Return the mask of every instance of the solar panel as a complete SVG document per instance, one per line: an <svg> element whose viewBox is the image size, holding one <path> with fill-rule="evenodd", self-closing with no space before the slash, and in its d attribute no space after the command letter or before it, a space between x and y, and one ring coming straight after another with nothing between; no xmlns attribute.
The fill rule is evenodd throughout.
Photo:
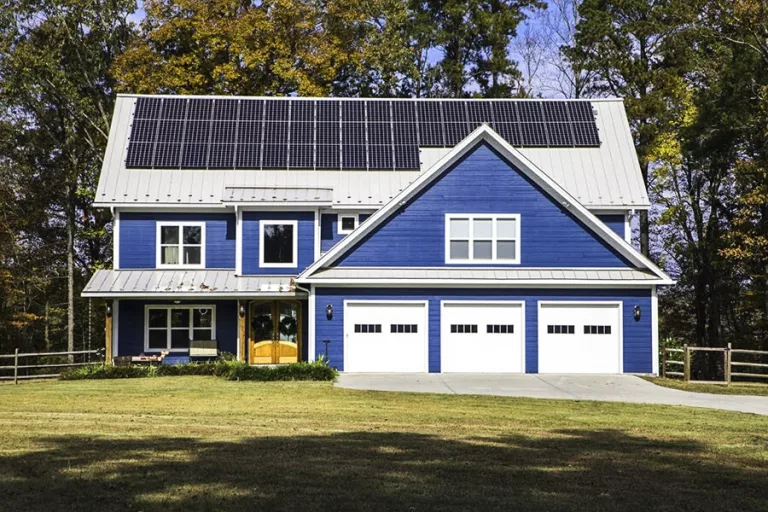
<svg viewBox="0 0 768 512"><path fill-rule="evenodd" d="M393 168L393 149L392 145L373 145L369 147L369 168L381 170Z"/></svg>
<svg viewBox="0 0 768 512"><path fill-rule="evenodd" d="M340 141L340 127L339 123L323 122L317 122L317 138L316 140L317 144L334 144L338 145Z"/></svg>
<svg viewBox="0 0 768 512"><path fill-rule="evenodd" d="M520 136L521 138L520 145L525 146L537 147L538 146L547 146L547 140L545 128L543 123L519 123Z"/></svg>
<svg viewBox="0 0 768 512"><path fill-rule="evenodd" d="M262 168L267 169L283 169L287 167L288 157L288 148L287 144L264 144L263 151L263 159Z"/></svg>
<svg viewBox="0 0 768 512"><path fill-rule="evenodd" d="M454 146L463 140L471 131L469 125L466 123L444 123L445 144L449 146Z"/></svg>
<svg viewBox="0 0 768 512"><path fill-rule="evenodd" d="M439 123L443 122L441 114L441 102L435 101L425 101L417 103L418 120L419 124L424 123Z"/></svg>
<svg viewBox="0 0 768 512"><path fill-rule="evenodd" d="M367 121L370 123L388 123L392 121L391 105L391 101L367 101ZM402 103L400 102L395 102L395 105Z"/></svg>
<svg viewBox="0 0 768 512"><path fill-rule="evenodd" d="M574 138L569 123L560 122L558 123L546 123L546 127L548 138L548 146L572 146Z"/></svg>
<svg viewBox="0 0 768 512"><path fill-rule="evenodd" d="M574 134L574 141L576 146L599 146L600 144L599 134L596 126L594 122L588 123L579 122L571 124Z"/></svg>
<svg viewBox="0 0 768 512"><path fill-rule="evenodd" d="M162 104L160 118L167 120L181 120L185 119L187 103L187 99L164 98Z"/></svg>
<svg viewBox="0 0 768 512"><path fill-rule="evenodd" d="M339 105L339 101L325 100L317 100L317 122L334 122L338 123L340 119Z"/></svg>
<svg viewBox="0 0 768 512"><path fill-rule="evenodd" d="M373 123L369 122L367 126L368 130L368 145L392 145L392 126L388 123Z"/></svg>
<svg viewBox="0 0 768 512"><path fill-rule="evenodd" d="M440 123L424 123L420 122L418 125L419 135L419 146L428 147L441 147L445 145L443 141L443 125Z"/></svg>
<svg viewBox="0 0 768 512"><path fill-rule="evenodd" d="M315 102L307 100L295 100L291 102L291 122L314 122L315 116Z"/></svg>
<svg viewBox="0 0 768 512"><path fill-rule="evenodd" d="M394 152L394 169L420 169L420 153L418 147L413 145L396 145Z"/></svg>
<svg viewBox="0 0 768 512"><path fill-rule="evenodd" d="M519 127L520 123L494 123L493 128L498 134L513 146L518 146L522 145Z"/></svg>
<svg viewBox="0 0 768 512"><path fill-rule="evenodd" d="M249 121L245 122L242 121L238 123L238 135L237 144L261 144L261 137L262 121L256 122Z"/></svg>
<svg viewBox="0 0 768 512"><path fill-rule="evenodd" d="M341 118L342 122L365 122L366 118L365 113L365 102L361 101L341 101Z"/></svg>
<svg viewBox="0 0 768 512"><path fill-rule="evenodd" d="M154 143L144 143L136 142L138 143L131 142L129 145L126 160L126 167L131 168L152 168L152 160L154 149Z"/></svg>
<svg viewBox="0 0 768 512"><path fill-rule="evenodd" d="M209 144L184 144L182 151L181 168L196 168L207 167L207 157L209 149Z"/></svg>
<svg viewBox="0 0 768 512"><path fill-rule="evenodd" d="M240 121L260 122L263 120L264 100L241 100L240 105Z"/></svg>
<svg viewBox="0 0 768 512"><path fill-rule="evenodd" d="M488 101L468 101L465 105L467 110L468 118L471 125L475 128L480 124L485 123L489 124L493 122L492 103Z"/></svg>
<svg viewBox="0 0 768 512"><path fill-rule="evenodd" d="M366 146L364 145L351 144L349 145L345 144L342 148L342 169L367 169L366 158Z"/></svg>
<svg viewBox="0 0 768 512"><path fill-rule="evenodd" d="M280 121L284 122L288 120L289 100L277 99L279 100L269 100L265 101L264 119L267 121Z"/></svg>
<svg viewBox="0 0 768 512"><path fill-rule="evenodd" d="M181 142L183 137L184 121L182 120L161 120L159 123L157 141L162 143L169 142Z"/></svg>
<svg viewBox="0 0 768 512"><path fill-rule="evenodd" d="M318 144L316 147L316 168L321 169L339 169L341 165L340 155L340 149L338 145L330 145Z"/></svg>
<svg viewBox="0 0 768 512"><path fill-rule="evenodd" d="M211 124L211 121L205 121L194 120L190 121L187 121L184 133L184 140L185 144L199 143L200 144L207 144L209 140Z"/></svg>
<svg viewBox="0 0 768 512"><path fill-rule="evenodd" d="M289 160L288 164L290 168L303 169L312 169L314 166L314 145L302 144L296 144L298 145L291 144L289 148Z"/></svg>
<svg viewBox="0 0 768 512"><path fill-rule="evenodd" d="M234 156L235 144L211 144L210 147L208 161L208 167L214 169L232 169L234 166Z"/></svg>
<svg viewBox="0 0 768 512"><path fill-rule="evenodd" d="M154 158L154 168L180 168L180 157L181 143L171 143L161 144L157 143Z"/></svg>
<svg viewBox="0 0 768 512"><path fill-rule="evenodd" d="M211 134L210 139L213 144L230 144L236 142L236 136L237 121L213 121L211 124Z"/></svg>
<svg viewBox="0 0 768 512"><path fill-rule="evenodd" d="M516 123L520 121L518 113L513 102L496 101L491 104L495 123Z"/></svg>
<svg viewBox="0 0 768 512"><path fill-rule="evenodd" d="M392 104L392 122L399 123L416 124L416 101L394 101Z"/></svg>
<svg viewBox="0 0 768 512"><path fill-rule="evenodd" d="M441 106L443 114L443 122L450 123L467 123L467 112L463 101L453 101L442 101Z"/></svg>
<svg viewBox="0 0 768 512"><path fill-rule="evenodd" d="M291 144L314 144L314 122L292 122L290 125L290 138Z"/></svg>
<svg viewBox="0 0 768 512"><path fill-rule="evenodd" d="M394 139L394 143L398 145L413 145L414 147L418 147L417 128L415 124L407 123L394 123L392 127Z"/></svg>
<svg viewBox="0 0 768 512"><path fill-rule="evenodd" d="M284 121L272 122L274 121L266 121L263 128L264 132L263 140L265 144L276 144L287 143L288 137L288 123Z"/></svg>
<svg viewBox="0 0 768 512"><path fill-rule="evenodd" d="M570 117L568 111L568 106L566 102L562 101L556 101L554 102L543 102L542 104L544 111L544 115L548 123L549 122L570 122Z"/></svg>
<svg viewBox="0 0 768 512"><path fill-rule="evenodd" d="M152 98L140 97L137 101L134 113L134 119L158 119L163 98Z"/></svg>
<svg viewBox="0 0 768 512"><path fill-rule="evenodd" d="M576 122L585 122L594 123L595 118L590 102L572 101L568 103L571 121Z"/></svg>
<svg viewBox="0 0 768 512"><path fill-rule="evenodd" d="M133 123L131 132L130 141L133 142L154 142L157 130L157 120L153 119L136 119Z"/></svg>
<svg viewBox="0 0 768 512"><path fill-rule="evenodd" d="M213 102L203 98L195 98L189 100L188 104L187 117L188 120L210 120L212 112Z"/></svg>
<svg viewBox="0 0 768 512"><path fill-rule="evenodd" d="M260 157L262 145L260 143L256 144L238 144L236 147L235 167L243 169L257 169L261 167L260 161Z"/></svg>
<svg viewBox="0 0 768 512"><path fill-rule="evenodd" d="M344 146L349 144L354 145L365 145L366 141L366 132L365 134L366 124L361 122L350 122L342 124L342 141Z"/></svg>
<svg viewBox="0 0 768 512"><path fill-rule="evenodd" d="M537 122L544 122L543 111L542 113L541 102L537 101L522 101L513 105L517 106L516 110L518 115L518 122L526 123Z"/></svg>
<svg viewBox="0 0 768 512"><path fill-rule="evenodd" d="M213 105L212 119L220 121L232 121L238 119L238 108L239 104L238 100L230 99L216 99Z"/></svg>

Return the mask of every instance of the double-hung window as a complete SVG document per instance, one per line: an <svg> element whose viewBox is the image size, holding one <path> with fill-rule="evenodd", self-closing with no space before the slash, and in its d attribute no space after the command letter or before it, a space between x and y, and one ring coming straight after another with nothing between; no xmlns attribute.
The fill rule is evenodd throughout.
<svg viewBox="0 0 768 512"><path fill-rule="evenodd" d="M157 267L205 268L205 223L191 222L157 222Z"/></svg>
<svg viewBox="0 0 768 512"><path fill-rule="evenodd" d="M468 264L473 263L497 263L516 264L520 262L520 214L446 214L446 236L445 257L446 263Z"/></svg>
<svg viewBox="0 0 768 512"><path fill-rule="evenodd" d="M260 266L278 268L282 267L287 268L298 267L297 256L297 221L275 221L265 220L260 222L260 242L259 246Z"/></svg>
<svg viewBox="0 0 768 512"><path fill-rule="evenodd" d="M145 316L146 320L145 333L145 351L184 351L189 349L190 340L205 341L216 339L215 334L215 306L155 306L146 306Z"/></svg>

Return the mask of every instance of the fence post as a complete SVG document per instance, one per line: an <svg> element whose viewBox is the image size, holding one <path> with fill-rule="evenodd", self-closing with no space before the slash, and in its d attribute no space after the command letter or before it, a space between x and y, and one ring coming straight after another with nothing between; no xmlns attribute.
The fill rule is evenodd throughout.
<svg viewBox="0 0 768 512"><path fill-rule="evenodd" d="M14 354L14 384L18 384L18 358L19 350L20 349L16 348Z"/></svg>
<svg viewBox="0 0 768 512"><path fill-rule="evenodd" d="M690 351L688 344L684 344L684 382L690 382L691 373L690 362L691 362Z"/></svg>
<svg viewBox="0 0 768 512"><path fill-rule="evenodd" d="M732 344L728 342L725 352L725 369L724 369L726 385L729 385L731 381L731 371L732 353L731 355Z"/></svg>
<svg viewBox="0 0 768 512"><path fill-rule="evenodd" d="M666 346L662 346L662 355L661 372L661 376L662 378L666 378L667 355L667 353Z"/></svg>

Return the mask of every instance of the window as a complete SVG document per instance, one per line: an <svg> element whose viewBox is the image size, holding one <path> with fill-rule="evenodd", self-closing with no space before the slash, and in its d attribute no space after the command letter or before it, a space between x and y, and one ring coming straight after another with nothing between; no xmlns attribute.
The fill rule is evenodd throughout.
<svg viewBox="0 0 768 512"><path fill-rule="evenodd" d="M354 329L354 333L382 333L382 328L381 324L355 324Z"/></svg>
<svg viewBox="0 0 768 512"><path fill-rule="evenodd" d="M547 325L547 334L575 334L575 325Z"/></svg>
<svg viewBox="0 0 768 512"><path fill-rule="evenodd" d="M157 222L157 267L180 267L203 268L205 264L205 223L177 223Z"/></svg>
<svg viewBox="0 0 768 512"><path fill-rule="evenodd" d="M260 266L265 267L297 267L297 221L260 221Z"/></svg>
<svg viewBox="0 0 768 512"><path fill-rule="evenodd" d="M184 351L189 349L190 340L206 341L215 339L215 306L147 306L145 313L146 322L145 337L145 351L159 351L163 350L176 351Z"/></svg>
<svg viewBox="0 0 768 512"><path fill-rule="evenodd" d="M449 214L446 217L446 263L519 263L520 259L520 216L516 214L492 215L473 214L469 215Z"/></svg>
<svg viewBox="0 0 768 512"><path fill-rule="evenodd" d="M514 325L497 325L487 324L487 333L498 334L510 334L514 333Z"/></svg>
<svg viewBox="0 0 768 512"><path fill-rule="evenodd" d="M450 332L453 333L478 333L478 326L475 324L450 324Z"/></svg>
<svg viewBox="0 0 768 512"><path fill-rule="evenodd" d="M584 334L597 334L604 335L602 334L611 335L611 325L584 325Z"/></svg>
<svg viewBox="0 0 768 512"><path fill-rule="evenodd" d="M391 324L391 333L418 333L418 328L417 324Z"/></svg>
<svg viewBox="0 0 768 512"><path fill-rule="evenodd" d="M337 228L338 234L350 234L357 227L358 223L358 215L339 214L337 220Z"/></svg>

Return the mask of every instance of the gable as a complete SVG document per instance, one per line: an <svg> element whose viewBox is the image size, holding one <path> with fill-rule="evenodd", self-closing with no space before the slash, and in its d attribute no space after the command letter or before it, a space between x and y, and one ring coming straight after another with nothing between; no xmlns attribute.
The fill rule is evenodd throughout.
<svg viewBox="0 0 768 512"><path fill-rule="evenodd" d="M350 248L337 260L337 267L395 266L432 267L454 266L445 264L445 215L466 213L485 214L520 214L521 262L513 266L530 267L635 267L629 261L538 185L512 165L485 142L472 149L378 226ZM510 266L501 263L461 265L469 267Z"/></svg>

